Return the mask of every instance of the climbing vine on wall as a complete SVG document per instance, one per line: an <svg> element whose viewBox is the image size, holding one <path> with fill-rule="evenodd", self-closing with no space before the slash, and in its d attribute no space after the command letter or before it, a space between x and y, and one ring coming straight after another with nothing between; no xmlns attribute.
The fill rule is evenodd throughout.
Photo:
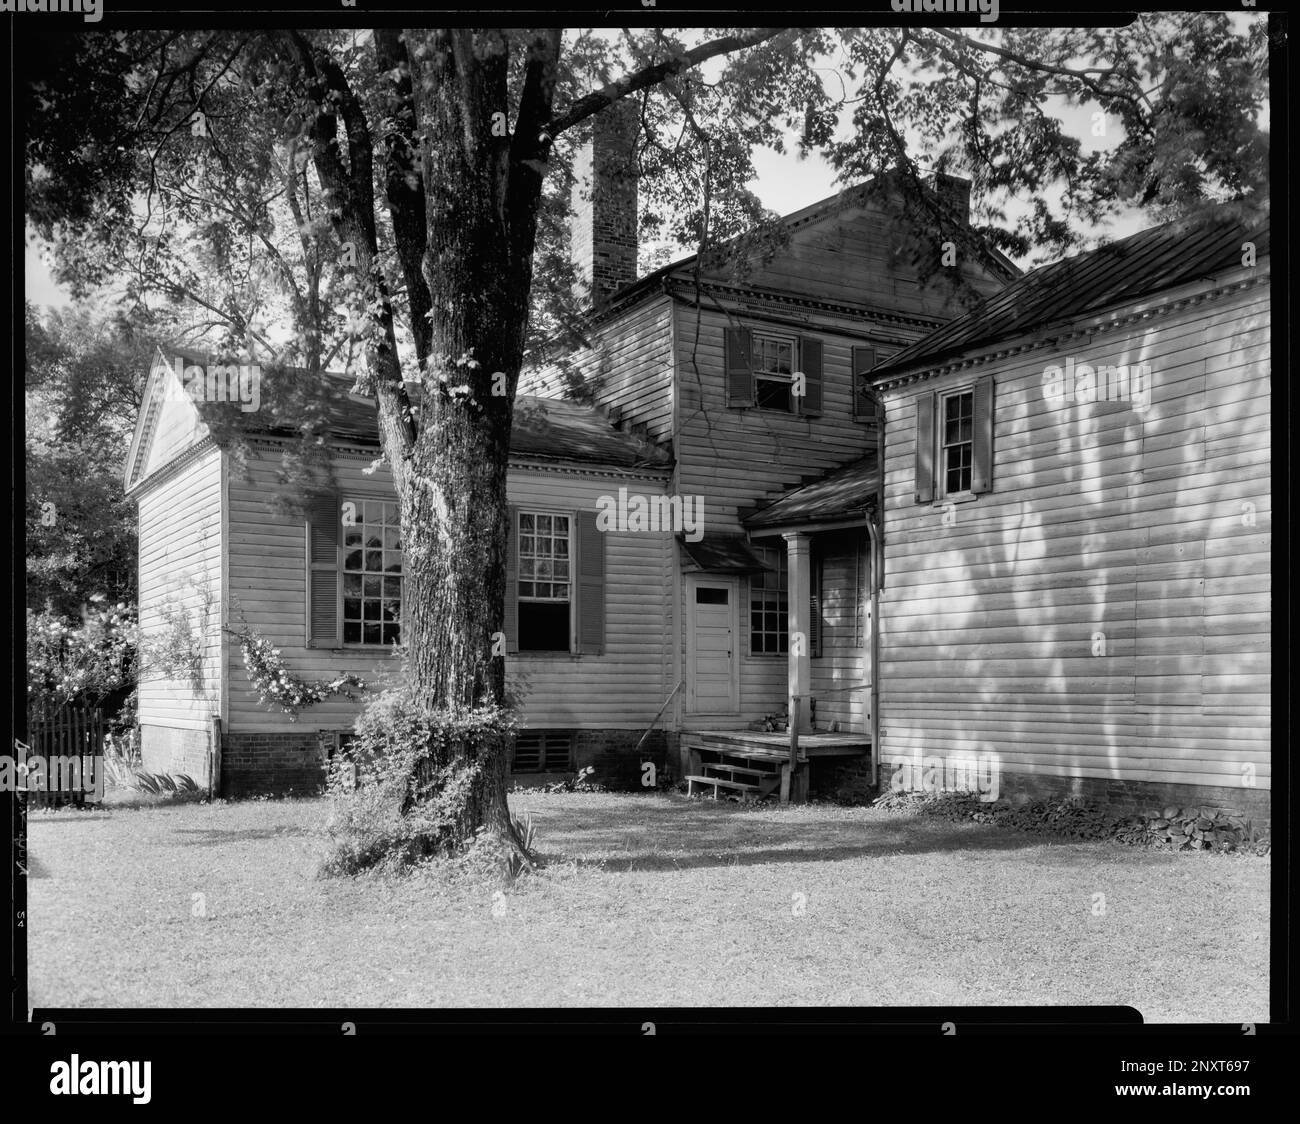
<svg viewBox="0 0 1300 1124"><path fill-rule="evenodd" d="M238 640L249 679L261 702L271 708L279 707L294 722L300 711L335 695L355 699L352 689L365 690L366 683L356 676L349 674L330 680L307 681L294 674L286 665L279 649L245 623L238 629L227 630Z"/></svg>

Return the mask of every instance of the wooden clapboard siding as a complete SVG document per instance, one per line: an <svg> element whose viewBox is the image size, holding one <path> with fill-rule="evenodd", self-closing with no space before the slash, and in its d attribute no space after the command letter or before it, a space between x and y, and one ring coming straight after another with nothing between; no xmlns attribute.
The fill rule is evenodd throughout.
<svg viewBox="0 0 1300 1124"><path fill-rule="evenodd" d="M222 453L211 445L157 476L138 491L140 628L147 641L169 630L168 621L184 613L200 640L202 681L196 684L187 677L168 679L155 670L143 673L138 684L139 720L144 725L205 730L220 705L222 590L221 497ZM173 452L186 448L187 442L175 442L169 430L156 433ZM180 428L193 436L182 415Z"/></svg>
<svg viewBox="0 0 1300 1124"><path fill-rule="evenodd" d="M866 427L852 418L851 381L852 347L862 341L847 335L833 335L816 325L782 330L791 335L817 335L823 343L823 413L816 417L755 408L734 408L726 406L724 336L728 317L709 309L698 311L701 326L697 343L695 329L696 310L681 305L678 312L677 343L678 392L677 465L676 489L682 495L697 495L703 498L707 532L739 533L742 529L737 512L775 498L782 491L867 453Z"/></svg>
<svg viewBox="0 0 1300 1124"><path fill-rule="evenodd" d="M533 728L644 729L650 725L675 684L670 638L674 635L672 579L676 547L671 530L639 532L612 530L605 532L605 641L602 655L511 654L507 660L507 682L520 695L522 721ZM665 477L612 476L512 469L508 482L510 503L523 509L597 511L601 496L617 498L620 487L627 487L629 495L666 495Z"/></svg>
<svg viewBox="0 0 1300 1124"><path fill-rule="evenodd" d="M596 344L569 357L574 368L597 385L596 400L629 423L646 425L649 436L658 441L672 438L672 351L671 336L672 302L666 295L640 302L630 310L596 327ZM563 381L555 365L521 374L520 393L562 398Z"/></svg>
<svg viewBox="0 0 1300 1124"><path fill-rule="evenodd" d="M754 295L729 293L725 308L716 294L696 302L691 286L681 285L674 329L676 362L675 491L702 497L708 533L741 533L741 512L773 500L785 490L864 455L874 447L874 429L853 418L853 350L872 340L881 351L894 351L925 334L928 325L955 314L958 307L936 290L917 287L910 267L897 259L887 223L859 207L849 209L793 231L788 250L744 279ZM815 340L822 345L822 407L819 415L807 416L726 404L726 330L737 326ZM748 639L748 579L737 582L741 608L739 651L740 711L734 716L687 716L691 728L735 726L780 710L788 697L788 658L782 655L750 655ZM828 627L821 658L811 661L814 690L825 690L867 678L867 655L855 647L856 631L847 618ZM828 694L818 702L818 725L838 719L852 730L866 731L870 694L863 692L850 698ZM794 308L766 298L763 290L802 295L903 317L880 322L806 306ZM853 578L847 564L829 569L828 604L843 614L845 589L834 584ZM975 269L966 273L980 291L992 291L1002 284ZM778 538L766 540L782 550L786 545ZM683 622L690 607L681 602Z"/></svg>
<svg viewBox="0 0 1300 1124"><path fill-rule="evenodd" d="M866 631L860 628L858 616L866 611L867 600L854 534L816 536L813 549L820 555L821 585L821 656L810 660L812 691L818 696L817 721L819 729L828 729L833 721L839 721L841 731L863 733L869 730L870 692L866 690L844 693L844 688L865 684L870 678L869 650Z"/></svg>
<svg viewBox="0 0 1300 1124"><path fill-rule="evenodd" d="M633 728L649 725L672 686L671 650L664 639L671 634L671 534L612 532L607 536L605 603L605 649L602 655L564 656L513 655L507 658L507 679L523 700L522 720L532 727ZM271 515L265 505L279 455L255 462L253 482L230 477L230 581L232 597L248 618L280 650L287 664L302 678L317 679L352 673L374 683L381 670L397 671L382 649L305 647L304 522ZM512 467L507 481L510 504L552 510L597 510L597 499L627 486L630 494L663 495L664 478L596 475L588 471L540 470ZM230 681L228 725L235 730L335 729L350 726L361 704L337 697L304 710L292 728L286 716L263 708L248 683L237 643L227 648L226 666ZM366 475L373 453L335 456L334 471L341 495L393 498L390 475L383 468Z"/></svg>
<svg viewBox="0 0 1300 1124"><path fill-rule="evenodd" d="M229 580L232 626L239 626L239 610L248 623L279 649L288 668L305 680L329 679L349 672L377 685L378 674L397 671L397 665L383 648L324 649L306 647L305 519L273 512L268 502L278 489L274 478L281 454L277 446L262 445L258 459L250 459L250 478L232 468L228 478ZM237 732L339 729L350 726L362 704L337 696L303 710L295 724L277 709L271 712L259 701L249 682L238 643L231 639L226 644L225 665L229 679L226 728ZM331 465L342 503L353 497L395 500L389 472L383 465L370 475L365 472L375 457L373 450L336 454Z"/></svg>
<svg viewBox="0 0 1300 1124"><path fill-rule="evenodd" d="M877 208L856 205L833 211L817 221L793 226L788 242L769 263L754 261L744 283L831 302L864 305L874 309L947 319L959 311L943 284L942 270L925 286L920 285L915 269L906 262L894 223ZM992 292L1002 287L1002 283L977 270L969 271L972 281L980 292Z"/></svg>
<svg viewBox="0 0 1300 1124"><path fill-rule="evenodd" d="M156 389L157 399L152 405L152 416L148 450L143 462L141 479L156 471L206 436L209 428L201 421L193 402L187 394L172 366L168 365L160 374Z"/></svg>
<svg viewBox="0 0 1300 1124"><path fill-rule="evenodd" d="M862 632L863 645L857 645L859 630L854 611L866 613L868 600L864 580L855 574L856 557L851 551L851 535L825 536L830 549L822 565L822 656L811 660L811 686L819 696L817 710L818 728L824 730L837 718L844 732L866 732L869 715L869 692L834 693L830 691L870 681L867 632ZM740 700L738 712L728 715L685 714L682 720L685 727L693 730L732 729L781 711L787 702L789 687L789 663L786 654L751 654L749 627L749 584L744 577L737 579L736 589L740 602L739 622L740 636L736 638L739 666ZM683 599L680 612L687 613L691 608ZM776 540L783 550L784 541Z"/></svg>
<svg viewBox="0 0 1300 1124"><path fill-rule="evenodd" d="M1004 769L1054 775L1235 786L1250 766L1260 787L1269 787L1270 583L1269 306L1265 286L1231 289L1207 300L1211 282L1174 293L1187 303L1164 311L1155 297L1118 312L1142 309L1151 316L1100 331L1104 317L1074 326L1076 334L1045 347L1009 340L992 361L886 390L885 587L882 593L881 735L884 760L962 752L993 753ZM972 502L915 504L913 476L917 397L966 384L978 373L996 379L992 491ZM1094 364L1149 363L1152 373L1151 408L1139 413L1128 403L1050 403L1043 394L1043 369L1068 357ZM1106 656L1092 655L1096 632L1105 633Z"/></svg>

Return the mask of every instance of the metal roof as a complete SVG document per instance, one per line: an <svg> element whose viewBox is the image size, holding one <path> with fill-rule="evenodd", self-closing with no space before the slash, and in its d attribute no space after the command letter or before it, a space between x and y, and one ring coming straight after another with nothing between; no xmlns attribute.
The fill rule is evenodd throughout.
<svg viewBox="0 0 1300 1124"><path fill-rule="evenodd" d="M817 481L788 490L774 502L744 519L744 526L751 531L765 528L841 522L852 519L865 519L867 507L875 503L879 479L876 454L872 452L858 460L830 471Z"/></svg>
<svg viewBox="0 0 1300 1124"><path fill-rule="evenodd" d="M752 550L743 536L708 532L698 542L691 542L679 534L677 541L689 560L688 569L718 573L736 573L740 574L761 572L771 569Z"/></svg>
<svg viewBox="0 0 1300 1124"><path fill-rule="evenodd" d="M1026 273L1000 291L983 299L975 308L872 368L871 377L922 364L937 365L940 361L975 348L1054 326L1185 283L1241 266L1243 241L1253 241L1260 258L1269 252L1268 217L1257 212L1244 218L1242 204L1220 204L1195 216L1168 223Z"/></svg>

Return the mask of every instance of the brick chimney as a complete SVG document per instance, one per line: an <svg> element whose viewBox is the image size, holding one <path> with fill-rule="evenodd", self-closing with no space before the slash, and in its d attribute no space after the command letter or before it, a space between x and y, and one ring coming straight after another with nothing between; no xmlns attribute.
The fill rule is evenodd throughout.
<svg viewBox="0 0 1300 1124"><path fill-rule="evenodd" d="M575 182L571 199L573 214L569 227L571 254L580 283L585 285L591 306L602 304L621 288L637 280L638 191L634 149L638 120L636 101L625 98L604 109L592 119L592 138L574 155Z"/></svg>
<svg viewBox="0 0 1300 1124"><path fill-rule="evenodd" d="M936 171L927 181L938 197L939 203L945 214L964 226L970 223L970 206L971 182L966 179Z"/></svg>

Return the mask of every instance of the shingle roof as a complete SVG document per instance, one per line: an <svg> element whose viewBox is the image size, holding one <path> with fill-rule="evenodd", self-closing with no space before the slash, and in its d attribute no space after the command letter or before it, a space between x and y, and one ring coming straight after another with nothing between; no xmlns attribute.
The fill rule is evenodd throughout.
<svg viewBox="0 0 1300 1124"><path fill-rule="evenodd" d="M947 323L872 369L871 376L915 366L922 361L935 363L962 352L1069 321L1140 297L1240 266L1244 240L1254 241L1259 257L1269 253L1268 215L1242 219L1240 205L1222 204L1193 217L1161 225L1079 255L1040 268L1018 278L962 316Z"/></svg>
<svg viewBox="0 0 1300 1124"><path fill-rule="evenodd" d="M639 465L665 466L672 458L664 448L615 428L605 414L598 409L569 401L520 395L516 399L510 449L512 455L580 461L628 467Z"/></svg>
<svg viewBox="0 0 1300 1124"><path fill-rule="evenodd" d="M510 451L512 456L570 461L626 467L641 466L666 466L672 462L668 451L650 441L615 428L606 414L596 408L569 401L522 395L516 397ZM376 400L349 393L355 380L338 372L323 372L332 391L324 410L333 436L379 445ZM264 411L246 415L249 431L287 435L296 432L293 426L270 418ZM206 364L216 360L185 349L169 348L167 356L169 361L179 356L187 363ZM418 398L419 384L408 384L408 391Z"/></svg>
<svg viewBox="0 0 1300 1124"><path fill-rule="evenodd" d="M872 452L863 458L829 472L819 480L790 490L771 504L746 518L743 524L751 531L762 528L836 522L863 517L869 504L874 504L879 483L876 454Z"/></svg>

